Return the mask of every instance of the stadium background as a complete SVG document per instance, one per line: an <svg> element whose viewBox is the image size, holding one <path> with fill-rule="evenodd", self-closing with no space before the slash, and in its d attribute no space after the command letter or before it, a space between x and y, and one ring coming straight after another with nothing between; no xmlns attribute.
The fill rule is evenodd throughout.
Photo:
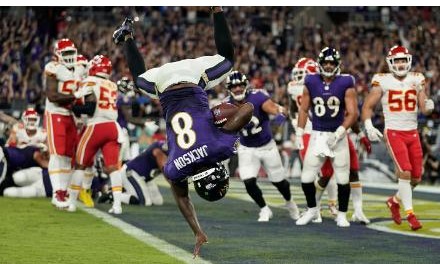
<svg viewBox="0 0 440 264"><path fill-rule="evenodd" d="M433 155L433 159L439 158L437 141L440 107L439 100L440 70L440 41L438 37L440 22L440 7L225 7L235 46L236 59L234 68L245 72L254 88L267 90L275 101L287 106L287 85L293 65L302 56L315 58L323 46L331 45L340 50L342 58L342 72L353 74L356 79L356 86L360 106L368 90L372 75L376 72L386 71L385 54L392 45L401 44L408 47L413 56L413 71L420 71L426 76L428 93L436 101L436 109L430 117L419 116L420 129L423 133L425 152ZM121 49L115 47L111 40L111 33L127 14L135 15L137 22L136 40L149 68L171 61L211 54L215 51L209 16L204 7L1 7L0 66L0 110L18 118L27 106L34 106L40 114L44 112L45 91L42 79L44 65L51 59L53 43L57 38L68 37L75 42L80 53L91 59L95 54L109 55L114 66L113 81L129 75ZM132 102L133 116L149 118L158 121L161 114L158 102L142 96L136 96ZM151 137L139 128L130 126L131 141L139 144L141 150L151 143ZM211 103L217 102L227 95L227 90L220 85L210 92ZM432 184L437 182L438 171L427 163L424 180ZM279 145L290 140L291 127L287 122L283 132L277 135ZM386 156L384 146L376 146L370 159ZM372 120L376 127L383 128L383 118L380 110ZM7 125L2 123L2 138L7 134ZM384 163L392 171L391 160L386 159ZM164 123L159 122L163 132ZM291 153L288 148L285 156Z"/></svg>
<svg viewBox="0 0 440 264"><path fill-rule="evenodd" d="M287 106L287 85L293 65L301 56L315 58L323 46L332 45L340 51L343 60L342 72L354 74L360 105L368 92L370 79L374 73L386 70L385 56L388 49L396 43L408 47L413 56L413 71L421 71L426 76L428 93L436 103L436 109L430 117L418 116L426 155L431 154L433 160L440 158L438 147L440 112L439 96L440 40L437 35L440 28L440 7L224 7L231 29L237 57L234 68L246 73L253 88L267 90L276 102ZM0 7L0 111L18 118L26 107L34 106L41 115L44 111L45 90L42 81L44 65L51 59L53 43L56 39L67 37L73 40L79 52L90 59L97 53L110 56L114 66L113 81L129 75L121 49L115 47L110 38L114 30L128 13L138 17L136 39L149 68L171 61L215 53L210 16L203 7ZM432 251L428 258L417 257L412 263L434 263L438 256L438 240L405 238L395 235L388 237L378 232L372 233L356 225L342 236L343 243L336 247L329 242L337 231L331 222L316 229L312 226L305 231L294 227L289 238L279 239L292 224L287 222L287 216L277 219L270 228L262 228L253 221L256 210L247 202L227 199L214 208L195 197L195 205L200 210L202 224L206 225L212 246L202 250L207 258L217 263L278 263L294 258L300 262L310 261L309 251L303 249L321 242L328 251L318 253L314 261L327 263L356 262L355 254L364 262L402 262L411 261L403 253L411 251L421 257L425 250ZM178 214L169 192L162 184L161 188L167 201L161 212L140 212L135 208L129 208L121 218L135 225L143 227L190 252L192 237ZM394 169L382 145L374 144L371 157L362 159L363 172L369 165L380 171L382 177ZM149 118L160 122L161 112L157 101L137 95L132 104L134 116ZM377 212L372 221L387 220L388 214L383 202L377 202L376 197L367 195L365 199L367 216ZM156 137L162 137L163 129L157 135L150 135L132 125L130 132L132 142L142 150ZM292 127L287 123L276 139L287 161L294 156L288 144ZM440 185L438 169L425 163L424 184ZM226 90L221 85L209 93L213 104L227 95ZM3 253L0 262L13 263L49 263L45 257L13 262ZM353 248L352 231L367 241L359 244L364 254ZM428 212L438 207L438 194L426 199L432 203L423 204ZM383 118L379 108L373 120L376 127L383 127ZM55 259L53 263L71 262L70 254L66 254ZM236 189L229 195L234 198L245 193L236 181ZM219 215L218 208L244 208L237 214L233 210ZM7 202L15 212L21 212L10 199L2 199L2 209ZM0 124L0 137L7 137L8 124ZM67 222L72 220L55 211L49 217L60 217ZM439 215L426 213L425 218L438 222ZM295 198L301 199L302 194L297 184L294 188ZM244 243L254 250L250 253L237 246ZM240 221L246 220L243 225L230 225L231 218ZM342 246L348 251L344 257L336 255ZM0 243L2 252L15 244ZM251 234L245 235L246 230L257 231L258 240ZM44 206L35 200L32 206L46 210ZM401 244L397 250L392 245L395 239ZM282 203L272 196L269 203ZM301 254L294 250L302 242ZM292 245L292 250L284 250L283 245ZM267 247L278 248L266 254ZM227 252L222 258L216 250ZM99 205L98 209L107 210L106 205ZM275 213L281 215L281 209L275 209ZM81 213L75 219L80 224ZM381 243L373 241L379 236ZM42 222L34 217L35 224ZM107 263L116 263L116 258ZM88 238L83 239L87 247ZM387 181L394 181L391 175ZM53 252L60 253L58 247Z"/></svg>

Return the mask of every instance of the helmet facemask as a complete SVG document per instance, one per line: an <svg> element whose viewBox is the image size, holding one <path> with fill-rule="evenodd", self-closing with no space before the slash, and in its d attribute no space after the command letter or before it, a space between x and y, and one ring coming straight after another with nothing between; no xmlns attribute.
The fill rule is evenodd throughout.
<svg viewBox="0 0 440 264"><path fill-rule="evenodd" d="M327 78L330 78L337 74L339 74L340 70L340 56L339 52L335 49L334 48L326 47L320 53L318 57L318 61L319 71L321 75ZM325 71L325 65L323 65L327 62L330 62L335 66L333 70L329 71Z"/></svg>
<svg viewBox="0 0 440 264"><path fill-rule="evenodd" d="M297 84L302 84L304 83L304 79L307 73L305 69L299 68L294 68L292 71L291 77L293 81Z"/></svg>
<svg viewBox="0 0 440 264"><path fill-rule="evenodd" d="M26 130L35 130L38 128L40 120L40 118L37 113L26 113L26 111L22 118L22 120L24 124Z"/></svg>
<svg viewBox="0 0 440 264"><path fill-rule="evenodd" d="M230 94L233 98L233 99L237 101L241 101L245 99L246 94L247 90L247 86L243 85L245 84L241 84L239 85L235 85L230 88L229 89ZM242 93L237 94L231 91L238 86L239 86L243 88L242 91Z"/></svg>
<svg viewBox="0 0 440 264"><path fill-rule="evenodd" d="M67 48L61 51L57 54L60 62L66 66L68 68L72 68L76 65L77 59L77 50L74 48Z"/></svg>
<svg viewBox="0 0 440 264"><path fill-rule="evenodd" d="M397 76L401 77L406 76L406 74L410 71L412 63L412 56L409 54L405 54L407 55L393 56L387 57L386 60L390 71ZM400 61L401 60L405 60L407 61L403 63L397 62L396 64L396 60Z"/></svg>
<svg viewBox="0 0 440 264"><path fill-rule="evenodd" d="M227 77L226 82L226 86L229 92L233 99L237 101L241 101L245 99L245 98L249 83L245 75L243 74L238 71L232 71ZM241 86L243 88L243 92L238 94L237 94L231 91L237 86Z"/></svg>

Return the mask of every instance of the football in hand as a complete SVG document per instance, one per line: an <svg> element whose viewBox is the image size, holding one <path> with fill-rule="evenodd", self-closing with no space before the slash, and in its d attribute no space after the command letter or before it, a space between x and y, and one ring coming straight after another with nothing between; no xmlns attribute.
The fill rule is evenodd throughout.
<svg viewBox="0 0 440 264"><path fill-rule="evenodd" d="M236 106L230 103L222 103L210 109L213 115L215 125L220 127L224 125L228 120L230 118L235 115L239 108Z"/></svg>

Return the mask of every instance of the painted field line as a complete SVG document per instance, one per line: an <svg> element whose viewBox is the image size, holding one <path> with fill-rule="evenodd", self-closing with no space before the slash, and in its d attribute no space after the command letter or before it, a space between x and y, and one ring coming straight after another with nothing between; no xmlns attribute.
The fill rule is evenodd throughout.
<svg viewBox="0 0 440 264"><path fill-rule="evenodd" d="M193 255L182 249L166 242L141 229L127 223L109 214L93 208L87 208L81 204L77 205L84 211L90 214L119 229L125 233L138 240L152 247L185 263L190 263L211 264L211 262L207 261L200 257L193 259Z"/></svg>
<svg viewBox="0 0 440 264"><path fill-rule="evenodd" d="M367 228L379 231L390 233L398 234L407 236L420 237L425 238L440 239L440 237L438 236L436 236L424 234L413 232L407 232L403 231L395 230L386 226L383 226L392 223L392 221L379 221L381 222L376 222L368 225L366 226ZM425 222L428 221L430 220L425 220Z"/></svg>

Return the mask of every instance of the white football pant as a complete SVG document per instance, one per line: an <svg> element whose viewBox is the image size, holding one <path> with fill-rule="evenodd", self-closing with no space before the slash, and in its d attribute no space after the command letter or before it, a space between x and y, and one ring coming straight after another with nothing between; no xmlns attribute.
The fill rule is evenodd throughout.
<svg viewBox="0 0 440 264"><path fill-rule="evenodd" d="M239 173L242 181L252 178L256 178L262 164L265 170L268 175L268 179L272 182L279 182L285 179L286 175L285 170L283 166L280 154L276 145L275 141L272 139L270 142L263 146L255 148L248 147L241 145L238 148Z"/></svg>
<svg viewBox="0 0 440 264"><path fill-rule="evenodd" d="M304 159L303 170L301 174L301 183L312 183L315 179L319 172L327 157L314 156L315 151L316 152L314 148L320 147L316 144L318 135L325 133L333 133L331 132L312 131L310 140L307 152ZM338 141L334 149L333 150L334 154L334 158L331 158L332 165L334 170L334 176L336 180L337 184L348 184L349 180L350 158L348 142L348 138L345 137Z"/></svg>

